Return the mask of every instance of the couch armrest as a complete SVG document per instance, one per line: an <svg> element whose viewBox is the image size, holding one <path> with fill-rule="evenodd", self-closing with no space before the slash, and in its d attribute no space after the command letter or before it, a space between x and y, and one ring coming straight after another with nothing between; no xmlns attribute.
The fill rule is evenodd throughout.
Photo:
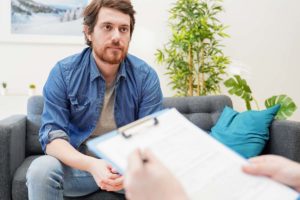
<svg viewBox="0 0 300 200"><path fill-rule="evenodd" d="M16 169L23 161L25 157L25 148L26 126L26 117L21 115L15 115L0 121L0 199L11 200L11 184L13 175Z"/></svg>
<svg viewBox="0 0 300 200"><path fill-rule="evenodd" d="M265 149L264 154L274 154L283 156L296 161L300 162L300 122L285 120L274 120L270 128L270 139Z"/></svg>

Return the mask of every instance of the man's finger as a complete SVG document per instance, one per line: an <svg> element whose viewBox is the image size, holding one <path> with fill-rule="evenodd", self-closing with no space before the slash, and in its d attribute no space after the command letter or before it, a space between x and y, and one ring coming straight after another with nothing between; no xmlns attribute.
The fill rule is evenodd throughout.
<svg viewBox="0 0 300 200"><path fill-rule="evenodd" d="M251 158L248 160L250 163L259 163L268 162L269 158L270 157L263 155L265 156L259 156Z"/></svg>
<svg viewBox="0 0 300 200"><path fill-rule="evenodd" d="M111 172L115 174L118 174L118 172L115 168L111 168Z"/></svg>
<svg viewBox="0 0 300 200"><path fill-rule="evenodd" d="M113 186L118 186L122 184L123 184L124 177L122 177L124 176L120 177L116 179L113 180L111 179L106 180L105 183L110 185Z"/></svg>
<svg viewBox="0 0 300 200"><path fill-rule="evenodd" d="M161 163L160 161L153 153L150 149L144 149L143 154L143 158L147 160L147 162L152 163L157 163L155 164L160 163Z"/></svg>
<svg viewBox="0 0 300 200"><path fill-rule="evenodd" d="M117 174L112 173L106 177L109 179L116 179L122 176L123 175Z"/></svg>
<svg viewBox="0 0 300 200"><path fill-rule="evenodd" d="M273 160L278 160L279 156L275 155L262 155L260 156L254 157L249 159L248 161L251 163L268 163L272 162L271 163L275 161Z"/></svg>
<svg viewBox="0 0 300 200"><path fill-rule="evenodd" d="M249 174L256 175L266 176L270 176L274 174L276 169L271 165L266 164L266 162L262 162L260 163L251 163L242 167L243 171Z"/></svg>
<svg viewBox="0 0 300 200"><path fill-rule="evenodd" d="M109 192L112 191L116 191L120 190L119 187L117 187L107 184L103 184L101 187L102 190L109 191Z"/></svg>
<svg viewBox="0 0 300 200"><path fill-rule="evenodd" d="M128 162L128 171L133 171L142 167L143 163L141 153L139 149L136 150L135 150L129 155Z"/></svg>

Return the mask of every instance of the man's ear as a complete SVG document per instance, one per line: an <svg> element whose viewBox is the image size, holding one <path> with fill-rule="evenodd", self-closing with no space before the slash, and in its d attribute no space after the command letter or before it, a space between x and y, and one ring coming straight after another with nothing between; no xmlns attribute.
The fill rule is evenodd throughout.
<svg viewBox="0 0 300 200"><path fill-rule="evenodd" d="M83 31L86 36L86 38L90 41L92 41L91 34L89 30L89 27L86 25L83 26Z"/></svg>

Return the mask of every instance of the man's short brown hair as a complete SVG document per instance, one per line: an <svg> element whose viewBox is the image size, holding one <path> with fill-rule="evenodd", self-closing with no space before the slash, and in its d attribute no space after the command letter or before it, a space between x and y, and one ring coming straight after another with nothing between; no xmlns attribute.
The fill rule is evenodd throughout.
<svg viewBox="0 0 300 200"><path fill-rule="evenodd" d="M103 7L115 9L121 12L130 16L130 35L131 37L134 29L135 21L135 20L134 16L135 12L131 3L130 0L92 0L92 1L85 9L83 13L83 15L84 19L83 24L88 27L88 32L91 33L93 32L98 19L98 15L101 8ZM88 40L87 36L86 35L88 33L84 33L87 46L92 46L92 42Z"/></svg>

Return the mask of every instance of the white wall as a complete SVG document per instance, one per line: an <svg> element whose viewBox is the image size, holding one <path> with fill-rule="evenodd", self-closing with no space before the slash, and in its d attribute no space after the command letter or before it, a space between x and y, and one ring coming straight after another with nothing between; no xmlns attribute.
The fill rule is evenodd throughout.
<svg viewBox="0 0 300 200"><path fill-rule="evenodd" d="M221 17L221 20L231 27L227 31L232 37L224 41L226 54L231 57L234 61L233 65L243 65L248 72L242 72L250 85L256 98L260 103L263 109L262 102L268 97L277 94L287 94L292 97L300 108L300 94L296 88L300 83L298 76L300 70L297 68L300 49L300 12L297 11L300 5L300 1L296 0L245 0L241 1L225 0L224 4L226 11ZM57 61L71 54L79 52L85 45L29 43L10 42L8 43L0 42L0 82L7 81L11 92L16 93L27 93L27 88L29 83L36 83L40 92L50 70ZM161 47L167 40L169 31L167 27L167 21L168 15L167 11L174 0L133 0L137 13L136 17L137 19L136 29L133 36L130 52L142 58L155 68L159 75L161 80L162 89L165 96L171 96L173 93L167 84L168 80L163 67L156 64L154 54L156 49ZM234 106L239 110L244 110L244 104L238 98L234 98ZM300 121L300 110L290 119Z"/></svg>
<svg viewBox="0 0 300 200"><path fill-rule="evenodd" d="M40 92L50 70L58 60L63 58L68 55L72 54L82 49L82 46L62 45L55 45L33 44L28 44L24 43L20 44L13 43L15 44L2 43L0 46L0 53L1 57L0 62L0 81L6 81L8 85L9 92L16 94L22 94L27 92L28 85L31 83L35 83L38 87L38 91Z"/></svg>
<svg viewBox="0 0 300 200"><path fill-rule="evenodd" d="M300 86L299 70L300 64L299 60L300 56L300 13L299 11L300 1L296 0L245 0L241 1L225 0L225 7L226 11L222 18L223 21L230 26L227 32L231 35L231 38L226 40L225 45L226 45L225 52L229 56L237 63L242 64L247 72L243 73L252 89L254 95L260 104L260 108L264 108L263 103L265 99L274 95L285 94L289 95L295 101L299 108L291 119L300 121L300 95L298 87ZM243 102L235 101L235 107L245 109Z"/></svg>

